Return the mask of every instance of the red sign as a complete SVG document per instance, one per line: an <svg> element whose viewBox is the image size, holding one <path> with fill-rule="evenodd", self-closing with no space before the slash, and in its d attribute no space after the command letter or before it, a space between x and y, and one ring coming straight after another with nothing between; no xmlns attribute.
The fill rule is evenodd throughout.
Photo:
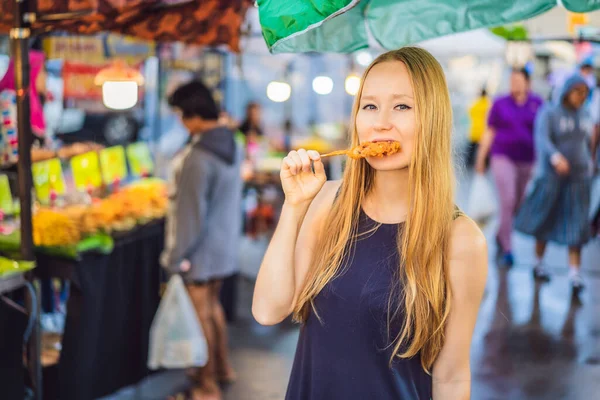
<svg viewBox="0 0 600 400"><path fill-rule="evenodd" d="M63 97L66 99L97 100L102 100L102 87L94 85L94 79L98 72L110 64L89 64L65 61L62 67L64 88ZM142 64L139 64L133 68L140 68Z"/></svg>
<svg viewBox="0 0 600 400"><path fill-rule="evenodd" d="M102 99L102 88L98 86L94 85L94 78L99 71L107 65L92 65L65 61L63 64L63 78L64 88L63 97L73 99Z"/></svg>

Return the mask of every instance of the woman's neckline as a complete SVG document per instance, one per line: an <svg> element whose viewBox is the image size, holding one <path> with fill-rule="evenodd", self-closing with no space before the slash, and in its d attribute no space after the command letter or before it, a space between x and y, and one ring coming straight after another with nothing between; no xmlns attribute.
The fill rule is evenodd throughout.
<svg viewBox="0 0 600 400"><path fill-rule="evenodd" d="M386 226L397 226L405 223L406 220L405 219L399 222L389 223L384 223L376 220L370 216L368 214L365 210L364 207L361 206L361 212L369 221L379 225Z"/></svg>

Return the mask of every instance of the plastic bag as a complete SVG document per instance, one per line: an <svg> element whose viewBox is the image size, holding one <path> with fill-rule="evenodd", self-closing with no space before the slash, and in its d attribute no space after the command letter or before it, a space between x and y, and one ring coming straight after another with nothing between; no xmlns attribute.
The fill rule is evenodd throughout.
<svg viewBox="0 0 600 400"><path fill-rule="evenodd" d="M207 342L193 305L180 275L173 275L169 281L167 287L152 324L150 332L150 341L148 363L149 369L168 368L179 369L205 366L208 360L208 353Z"/></svg>
<svg viewBox="0 0 600 400"><path fill-rule="evenodd" d="M468 215L475 221L480 224L484 224L497 212L497 206L495 193L491 184L485 176L480 174L476 174L473 180L468 202Z"/></svg>

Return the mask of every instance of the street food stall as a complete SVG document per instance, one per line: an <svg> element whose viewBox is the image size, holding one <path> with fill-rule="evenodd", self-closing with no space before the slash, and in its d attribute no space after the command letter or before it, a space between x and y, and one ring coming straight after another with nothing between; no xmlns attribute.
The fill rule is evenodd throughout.
<svg viewBox="0 0 600 400"><path fill-rule="evenodd" d="M163 239L159 212L133 216L132 197L137 204L141 192L152 193L150 203L160 208L161 183L151 182L159 188L137 184L127 186L112 173L107 180L102 174L109 168L100 168L100 174L77 173L99 164L102 157L96 150L75 156L68 161L72 169L75 192L86 194L88 200L78 201L61 194L59 167L63 161L48 156L41 174L49 177L48 184L34 185L32 171L32 139L29 41L34 35L56 31L90 34L107 31L163 42L180 41L202 45L226 45L234 51L238 51L240 25L250 1L240 0L223 5L218 0L202 1L131 0L116 2L106 0L62 1L14 1L0 2L0 32L10 32L14 65L14 140L8 144L15 147L17 206L9 196L4 199L10 211L5 226L14 231L6 235L3 252L13 258L11 272L0 275L1 295L18 292L27 281L36 282L39 277L63 277L73 281L75 288L69 301L62 353L59 360L55 395L63 399L93 399L109 394L119 388L136 382L148 373L146 367L148 328L158 302L158 253ZM39 298L34 291L26 291L26 314L34 318L26 356L29 372L28 383L4 373L0 378L4 393L24 393L25 383L33 389L33 398L41 399L43 390L40 345ZM10 358L0 354L0 359L15 362L10 371L19 371L23 356L16 357L24 334L17 323L2 323L0 351L13 348ZM34 186L38 196L40 191L48 195L48 204L32 207ZM99 226L86 232L77 230L77 224L87 220ZM107 152L123 156L123 148Z"/></svg>

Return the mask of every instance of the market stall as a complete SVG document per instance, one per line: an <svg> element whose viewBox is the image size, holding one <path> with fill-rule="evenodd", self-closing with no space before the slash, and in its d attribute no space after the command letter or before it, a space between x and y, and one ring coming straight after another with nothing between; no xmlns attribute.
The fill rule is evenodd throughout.
<svg viewBox="0 0 600 400"><path fill-rule="evenodd" d="M239 27L250 1L243 0L234 1L224 5L217 1L121 1L62 1L46 2L31 0L27 1L9 1L0 3L0 31L10 32L15 73L16 132L18 136L17 185L19 205L15 214L20 222L13 228L20 233L17 241L13 236L5 243L7 247L16 245L19 251L11 255L19 260L33 260L37 255L40 261L36 272L37 276L66 276L76 281L65 331L65 351L59 364L59 385L68 392L60 391L61 398L91 399L102 393L106 394L143 376L147 370L138 367L145 363L143 344L148 333L143 321L137 331L124 322L140 311L139 307L125 307L119 302L123 310L118 310L108 290L113 291L120 287L132 297L123 296L121 300L127 304L142 304L145 293L154 293L157 298L158 267L156 254L143 254L144 240L156 240L151 248L159 252L160 247L156 245L161 240L160 225L142 224L144 232L159 229L149 236L139 236L129 218L119 219L119 231L126 232L123 237L110 231L113 249L106 251L106 232L99 245L90 249L80 244L99 239L89 232L80 232L79 240L52 234L45 236L39 233L35 247L32 219L38 218L38 227L42 225L43 218L58 218L52 221L62 221L62 228L72 225L66 222L64 212L56 213L57 204L49 204L50 210L32 208L32 189L34 185L31 168L32 130L30 116L30 78L29 39L39 33L55 30L89 34L106 30L152 40L169 41L179 40L204 45L224 44L238 51ZM34 398L42 398L39 323L38 319L29 343L28 361ZM85 215L92 214L92 219L113 214L115 204L129 203L121 195L127 190L115 190L115 180L109 184L115 193L101 201L86 205ZM148 280L143 290L131 285L125 289L126 278L117 274L127 268L114 269L129 262L155 270L143 272ZM81 337L89 334L93 326L110 327L117 327L103 336L112 346L110 351L94 353L88 346L95 346L94 351L103 348L92 340L80 344ZM142 344L138 355L131 358L138 368L127 364L121 354L118 362L109 359L110 353L117 354L115 349L132 349L133 342ZM98 269L105 267L106 284L86 274L94 270L94 260ZM76 183L76 191L90 194L91 199L101 197L89 190L90 181ZM108 378L85 381L81 374L95 375L86 366L96 366L95 373ZM10 348L21 348L15 341L21 333L12 331L12 341L5 344ZM35 314L35 298L26 302L29 314ZM133 253L128 244L139 250L135 259L127 259ZM59 268L58 260L65 257L71 261ZM153 301L149 301L142 314L150 313ZM58 191L57 187L49 189L49 196ZM79 381L73 381L74 376L83 378ZM129 370L118 369L122 365ZM154 256L155 262L148 261ZM31 273L27 278L33 280Z"/></svg>
<svg viewBox="0 0 600 400"><path fill-rule="evenodd" d="M126 150L118 147L83 153L66 160L55 158L33 164L34 186L37 200L33 212L33 235L37 266L34 271L36 277L42 280L61 279L70 283L70 292L66 306L66 321L62 333L45 333L42 337L41 357L44 377L44 393L46 398L77 399L92 399L101 397L140 380L149 372L146 367L148 331L158 304L161 269L158 262L164 239L163 221L167 202L165 182L152 178L143 178L144 172L153 170L152 164L135 156L150 153L139 150L145 145L135 144ZM0 252L8 255L18 252L20 244L18 221L7 216L0 226ZM104 154L128 154L127 165L119 165L119 157L110 158ZM107 181L108 171L127 171L126 175ZM72 178L66 180L61 171L64 164ZM13 288L19 282L14 279L23 275L13 275ZM79 184L87 191L75 193ZM95 177L101 177L97 186Z"/></svg>

